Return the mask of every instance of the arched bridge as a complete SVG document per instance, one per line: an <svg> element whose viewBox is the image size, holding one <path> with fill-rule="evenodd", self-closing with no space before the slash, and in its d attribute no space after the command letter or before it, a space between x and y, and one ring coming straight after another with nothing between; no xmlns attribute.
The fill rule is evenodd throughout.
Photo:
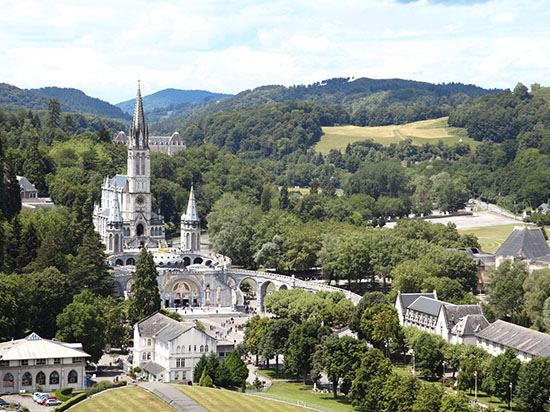
<svg viewBox="0 0 550 412"><path fill-rule="evenodd" d="M198 306L242 307L246 299L241 290L241 285L245 280L252 284L252 288L256 290L257 306L261 312L264 308L263 304L265 296L276 290L296 288L312 292L321 291L337 291L341 292L356 305L362 299L360 295L343 289L312 281L305 281L281 274L230 268L231 269L185 268L159 268L158 283L162 301L164 307ZM115 267L114 283L118 294L125 297L131 292L133 266Z"/></svg>

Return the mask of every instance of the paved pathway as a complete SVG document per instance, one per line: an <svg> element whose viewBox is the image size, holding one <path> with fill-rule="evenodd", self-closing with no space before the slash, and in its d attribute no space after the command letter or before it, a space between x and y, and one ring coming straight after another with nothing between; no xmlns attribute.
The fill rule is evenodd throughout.
<svg viewBox="0 0 550 412"><path fill-rule="evenodd" d="M208 411L173 386L165 383L157 382L143 382L138 384L138 386L152 393L157 396L179 412L206 412Z"/></svg>

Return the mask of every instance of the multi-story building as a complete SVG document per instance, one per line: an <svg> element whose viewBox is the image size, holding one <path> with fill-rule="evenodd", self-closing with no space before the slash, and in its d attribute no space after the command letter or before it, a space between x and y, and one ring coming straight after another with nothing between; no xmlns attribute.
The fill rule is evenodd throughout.
<svg viewBox="0 0 550 412"><path fill-rule="evenodd" d="M27 338L0 343L0 393L4 394L25 391L32 392L38 384L47 392L66 387L71 387L77 390L84 389L85 381L85 359L91 356L83 351L81 343L67 343L54 340L44 339L32 332Z"/></svg>

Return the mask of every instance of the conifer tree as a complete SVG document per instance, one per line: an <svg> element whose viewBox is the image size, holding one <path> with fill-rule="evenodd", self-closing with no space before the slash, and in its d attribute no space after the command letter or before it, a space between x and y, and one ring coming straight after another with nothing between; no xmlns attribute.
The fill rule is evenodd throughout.
<svg viewBox="0 0 550 412"><path fill-rule="evenodd" d="M81 245L77 248L77 255L74 261L70 272L71 282L73 286L76 290L87 289L95 294L105 296L112 294L111 276L104 251L105 247L101 242L99 234L90 227L84 234Z"/></svg>
<svg viewBox="0 0 550 412"><path fill-rule="evenodd" d="M139 256L136 266L136 270L133 275L134 284L131 291L133 295L130 302L129 317L134 323L160 310L161 303L157 279L158 274L154 262L152 253L148 251L144 247Z"/></svg>
<svg viewBox="0 0 550 412"><path fill-rule="evenodd" d="M280 209L284 210L288 208L289 204L288 184L284 183L280 191L279 198L279 205Z"/></svg>
<svg viewBox="0 0 550 412"><path fill-rule="evenodd" d="M18 251L18 255L16 259L16 265L18 270L21 271L34 260L37 256L37 251L40 246L40 242L37 235L36 229L33 222L31 220L23 229L21 235L21 240Z"/></svg>

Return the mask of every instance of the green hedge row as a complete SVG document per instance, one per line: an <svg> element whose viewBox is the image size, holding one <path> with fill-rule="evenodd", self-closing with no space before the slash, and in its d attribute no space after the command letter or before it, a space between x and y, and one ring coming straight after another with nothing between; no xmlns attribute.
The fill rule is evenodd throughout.
<svg viewBox="0 0 550 412"><path fill-rule="evenodd" d="M68 387L64 388L62 388L55 391L55 395L57 399L63 402L65 402L71 398L70 394L71 396L73 389L74 388Z"/></svg>
<svg viewBox="0 0 550 412"><path fill-rule="evenodd" d="M62 412L66 410L72 406L87 398L87 394L85 393L81 393L71 398L59 406L54 410L57 412Z"/></svg>

